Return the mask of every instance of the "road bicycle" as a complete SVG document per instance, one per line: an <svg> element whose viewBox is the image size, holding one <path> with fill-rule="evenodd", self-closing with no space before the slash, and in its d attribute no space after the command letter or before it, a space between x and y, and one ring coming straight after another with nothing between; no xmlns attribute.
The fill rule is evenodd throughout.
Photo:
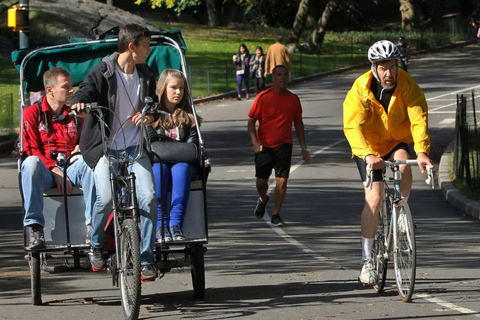
<svg viewBox="0 0 480 320"><path fill-rule="evenodd" d="M391 175L388 174L386 169L383 175L384 187L382 191L383 204L379 214L379 219L378 228L374 238L374 244L372 248L372 256L375 269L378 275L378 280L373 286L376 292L381 293L384 289L386 278L388 261L393 259L396 283L399 295L404 302L410 302L414 290L416 271L416 261L415 226L411 212L407 202L401 198L400 187L400 182L402 179L402 173L399 169L399 165L418 165L417 160L392 160L390 161L385 161L385 167L391 169ZM427 178L425 182L434 188L434 182L433 167L427 166ZM367 179L364 183L364 187L371 187L373 170L370 165L367 168Z"/></svg>

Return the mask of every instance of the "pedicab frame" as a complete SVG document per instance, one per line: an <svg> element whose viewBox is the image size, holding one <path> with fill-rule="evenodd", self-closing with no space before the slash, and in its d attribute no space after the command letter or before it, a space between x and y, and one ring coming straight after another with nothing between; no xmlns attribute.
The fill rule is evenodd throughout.
<svg viewBox="0 0 480 320"><path fill-rule="evenodd" d="M167 243L163 240L155 245L156 266L162 274L179 267L190 267L191 271L195 298L203 298L205 293L204 245L208 243L208 232L206 182L210 166L209 159L205 151L205 146L200 129L198 117L190 94L189 99L198 131L200 168L199 179L193 182L184 227L185 241ZM63 207L64 215L55 214L55 226L64 227L64 237L53 238L51 229L46 226L45 232L52 240L47 242L46 249L37 251L27 249L30 233L28 228L24 228L24 246L27 254L26 258L29 263L31 276L32 302L35 305L42 304L41 291L41 267L50 272L80 268L81 258L85 256L89 246L80 235L85 235L85 217L82 211L83 197L78 197L82 192L76 192L76 206L69 204L74 196L65 194L61 196L48 190L44 196L44 215L48 216L50 209L57 207L57 212ZM62 67L69 72L74 86L79 85L90 70L100 62L103 57L117 51L117 37L96 40L87 40L71 39L70 43L31 50L19 50L12 53L12 60L20 73L20 120L23 119L23 109L30 105L27 92L43 91L43 73L54 66ZM186 46L179 29L151 35L151 51L146 60L156 77L166 68L173 68L183 71L187 79L185 58ZM18 163L19 183L21 191L21 164L24 152L23 145L23 136L24 124L22 120L20 126L19 152L21 156ZM64 258L65 268L45 269L46 261L51 258ZM80 232L71 232L77 230L80 221L84 221ZM73 258L73 268L66 263L68 258ZM76 212L71 213L73 207L77 208ZM66 160L68 164L73 155ZM178 253L183 258L177 258Z"/></svg>

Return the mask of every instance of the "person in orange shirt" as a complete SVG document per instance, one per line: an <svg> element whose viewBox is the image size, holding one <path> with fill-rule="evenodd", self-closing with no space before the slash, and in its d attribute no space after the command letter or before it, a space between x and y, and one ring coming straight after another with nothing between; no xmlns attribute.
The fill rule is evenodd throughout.
<svg viewBox="0 0 480 320"><path fill-rule="evenodd" d="M292 64L290 56L286 47L282 43L284 38L280 35L277 35L275 39L275 44L269 47L267 52L265 64L265 72L264 76L267 77L268 74L273 73L273 70L276 66L281 65L285 66L290 73L292 70Z"/></svg>
<svg viewBox="0 0 480 320"><path fill-rule="evenodd" d="M292 121L301 147L302 159L308 162L311 154L307 148L300 101L297 96L286 89L289 78L289 71L286 66L277 65L272 71L273 88L269 88L257 95L249 113L248 128L255 154L256 186L260 196L253 214L258 219L262 219L265 213L265 208L269 200L268 192L268 180L274 168L276 179L276 186L274 194L274 208L272 213L271 222L274 226L284 226L285 224L280 217L279 212L283 204L287 188L287 182L290 171L292 151ZM258 121L258 132L255 126Z"/></svg>

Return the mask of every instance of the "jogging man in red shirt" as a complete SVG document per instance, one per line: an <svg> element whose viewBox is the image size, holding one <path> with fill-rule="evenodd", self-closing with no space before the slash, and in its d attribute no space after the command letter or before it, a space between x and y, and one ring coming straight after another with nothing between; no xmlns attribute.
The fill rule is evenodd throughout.
<svg viewBox="0 0 480 320"><path fill-rule="evenodd" d="M256 219L262 219L265 213L265 208L269 200L268 192L268 180L273 169L275 170L276 184L274 195L274 207L271 219L271 223L276 226L281 226L285 225L279 214L285 198L287 187L287 181L290 173L292 150L292 121L301 147L302 159L308 162L310 158L310 153L306 146L305 134L302 116L302 110L299 98L288 90L289 72L286 66L278 65L272 71L273 87L261 92L256 98L248 115L248 129L252 142L255 154L256 186L260 197L254 212ZM258 132L255 126L258 120Z"/></svg>

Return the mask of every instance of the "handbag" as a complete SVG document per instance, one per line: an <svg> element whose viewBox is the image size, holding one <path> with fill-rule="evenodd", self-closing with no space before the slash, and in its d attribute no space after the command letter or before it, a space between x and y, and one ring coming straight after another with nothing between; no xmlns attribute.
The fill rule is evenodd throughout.
<svg viewBox="0 0 480 320"><path fill-rule="evenodd" d="M180 163L180 162L192 164L198 164L199 162L197 146L193 143L178 142L160 141L151 142L151 158L154 163Z"/></svg>

